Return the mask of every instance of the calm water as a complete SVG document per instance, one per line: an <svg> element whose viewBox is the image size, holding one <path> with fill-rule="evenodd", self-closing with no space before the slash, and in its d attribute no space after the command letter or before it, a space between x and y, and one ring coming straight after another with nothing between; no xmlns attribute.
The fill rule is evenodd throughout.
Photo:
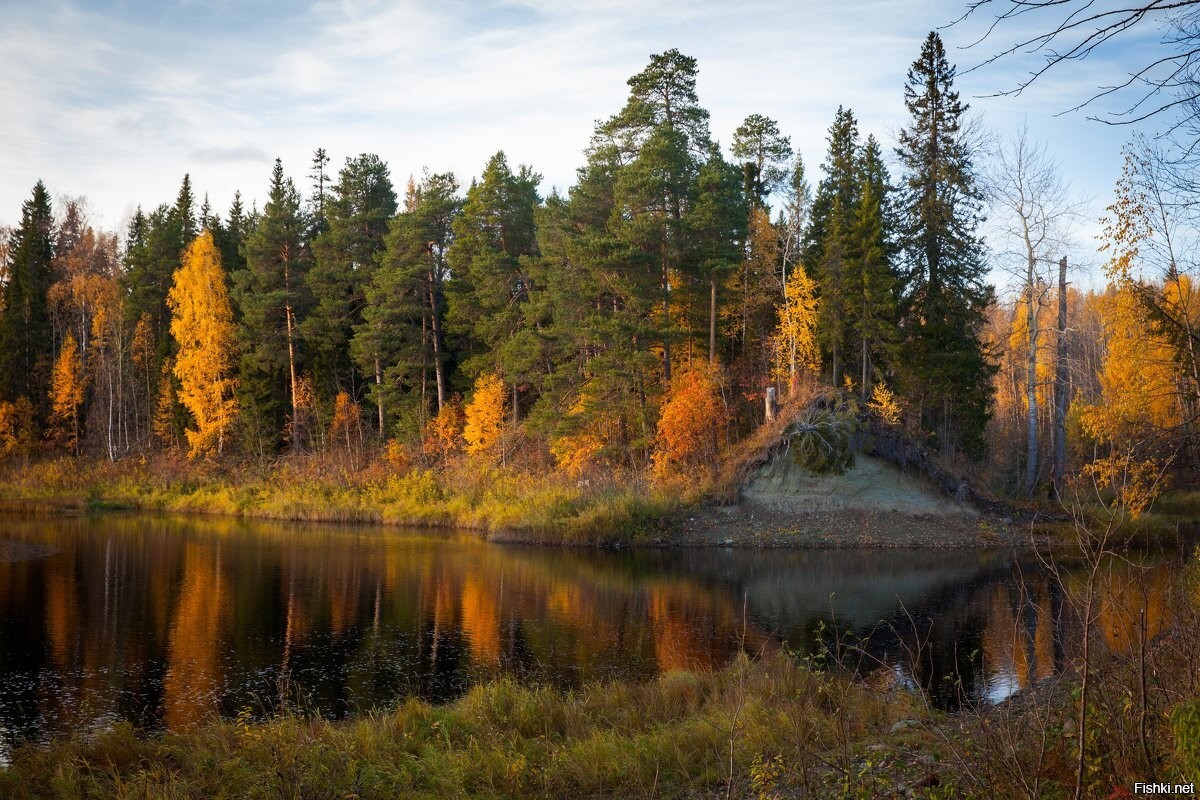
<svg viewBox="0 0 1200 800"><path fill-rule="evenodd" d="M0 565L0 760L13 743L103 727L124 718L145 729L183 728L216 713L265 715L292 701L334 718L415 695L438 701L454 697L473 683L504 672L564 687L606 678L646 679L666 669L718 669L740 649L756 652L785 643L795 652L813 654L842 642L860 644L854 658L871 679L924 686L939 706L999 699L1062 668L1079 625L1067 597L1076 578L1052 579L1034 558L1001 553L902 551L758 551L714 549L620 552L499 546L473 540L384 529L131 516L0 520L0 539L48 545L53 554ZM1114 564L1103 576L1100 630L1110 648L1128 648L1138 640L1135 627L1144 604L1151 636L1170 623L1164 609L1171 560L1164 556ZM961 693L944 678L961 674Z"/></svg>

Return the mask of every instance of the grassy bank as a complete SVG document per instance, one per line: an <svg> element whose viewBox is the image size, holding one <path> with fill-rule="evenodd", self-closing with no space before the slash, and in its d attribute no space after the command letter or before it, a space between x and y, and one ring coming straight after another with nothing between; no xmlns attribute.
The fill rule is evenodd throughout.
<svg viewBox="0 0 1200 800"><path fill-rule="evenodd" d="M216 721L182 732L145 739L123 726L97 736L18 750L9 769L0 769L0 796L21 800L37 798L287 798L800 797L1071 797L1077 739L1071 726L1077 684L1071 679L1050 682L1018 701L987 712L948 716L930 711L917 693L899 689L876 689L777 654L755 661L742 657L717 674L669 673L646 685L611 683L570 691L520 686L507 679L474 688L456 702L440 707L412 699L392 710L337 723L291 715L265 723ZM1117 797L1136 780L1196 780L1200 703L1180 703L1153 719L1141 743L1117 700L1097 702L1086 732L1086 797Z"/></svg>
<svg viewBox="0 0 1200 800"><path fill-rule="evenodd" d="M381 461L355 471L316 462L285 462L266 469L226 468L161 459L151 462L104 462L63 458L7 468L0 476L0 494L7 509L25 511L75 509L83 510L130 509L153 511L214 514L282 520L368 523L425 527L451 527L477 530L495 539L610 545L658 536L672 512L699 498L699 494L654 488L636 476L614 475L599 481L573 481L562 475L467 463L448 468L398 471Z"/></svg>

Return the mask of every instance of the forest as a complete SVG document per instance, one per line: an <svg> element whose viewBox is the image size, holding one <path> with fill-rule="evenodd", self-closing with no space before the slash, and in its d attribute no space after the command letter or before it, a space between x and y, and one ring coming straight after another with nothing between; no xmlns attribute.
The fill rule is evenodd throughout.
<svg viewBox="0 0 1200 800"><path fill-rule="evenodd" d="M937 33L929 33L901 85L909 118L893 143L861 130L852 108L837 108L818 173L806 165L772 117L751 113L721 148L696 90L697 61L675 50L657 54L629 81L626 105L598 123L569 192L539 196L540 174L496 152L466 186L453 174L427 171L399 189L385 162L372 153L347 157L335 175L330 154L318 147L300 185L276 159L261 207L238 196L222 215L185 174L174 202L139 208L123 232L95 230L83 199L53 200L40 181L1 240L0 452L11 465L65 458L91 463L154 459L221 469L379 470L434 476L451 465L556 475L585 486L593 479L704 483L726 451L763 424L768 389L784 401L818 385L833 386L999 496L1045 502L1077 475L1139 510L1197 455L1192 429L1200 393L1196 292L1178 258L1188 237L1169 163L1151 140L1133 140L1103 223L1104 285L1079 290L1067 263L1083 208L1043 145L1023 134L991 135L955 90L955 73Z"/></svg>

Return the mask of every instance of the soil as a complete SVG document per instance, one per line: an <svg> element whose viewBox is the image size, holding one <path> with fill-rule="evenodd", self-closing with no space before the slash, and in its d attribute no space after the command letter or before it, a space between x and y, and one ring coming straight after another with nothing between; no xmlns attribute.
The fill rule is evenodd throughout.
<svg viewBox="0 0 1200 800"><path fill-rule="evenodd" d="M978 548L1029 546L1031 542L1029 528L1006 519L991 518L947 496L920 476L909 474L878 458L859 454L853 467L842 475L814 475L783 453L754 472L741 489L738 505L699 509L678 524L670 543L715 546L785 547Z"/></svg>

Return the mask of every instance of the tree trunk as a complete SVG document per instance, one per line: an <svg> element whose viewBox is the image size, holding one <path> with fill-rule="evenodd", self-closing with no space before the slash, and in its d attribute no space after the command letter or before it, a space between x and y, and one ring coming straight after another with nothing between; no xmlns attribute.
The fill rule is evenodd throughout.
<svg viewBox="0 0 1200 800"><path fill-rule="evenodd" d="M1055 383L1054 453L1053 458L1052 478L1055 494L1059 492L1065 472L1066 417L1068 408L1067 331L1067 259L1064 255L1059 261L1058 288L1058 308Z"/></svg>
<svg viewBox="0 0 1200 800"><path fill-rule="evenodd" d="M438 412L441 411L446 401L446 389L442 351L441 329L439 315L437 272L435 264L431 264L429 276L429 298L430 318L433 348Z"/></svg>
<svg viewBox="0 0 1200 800"><path fill-rule="evenodd" d="M716 330L717 294L716 279L715 274L710 277L710 313L709 336L709 367L715 367Z"/></svg>
<svg viewBox="0 0 1200 800"><path fill-rule="evenodd" d="M1024 489L1027 496L1032 494L1037 481L1038 465L1037 392L1037 378L1038 312L1040 303L1035 302L1036 285L1034 275L1034 257L1031 251L1028 257L1026 308L1027 312L1028 350L1026 369L1027 427L1027 456L1024 483Z"/></svg>
<svg viewBox="0 0 1200 800"><path fill-rule="evenodd" d="M382 389L382 375L381 362L377 353L374 360L375 377L377 397L378 432L380 440L384 438L384 407Z"/></svg>

